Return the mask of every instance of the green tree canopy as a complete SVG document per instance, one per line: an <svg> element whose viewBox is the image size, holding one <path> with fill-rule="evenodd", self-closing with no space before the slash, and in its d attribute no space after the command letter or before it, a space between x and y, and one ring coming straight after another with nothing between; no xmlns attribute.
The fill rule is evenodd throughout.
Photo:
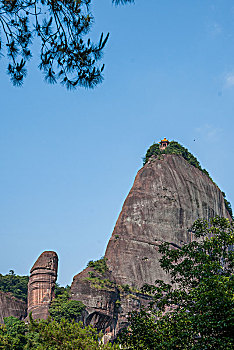
<svg viewBox="0 0 234 350"><path fill-rule="evenodd" d="M86 37L90 30L93 22L93 17L90 10L91 0L0 0L0 54L7 55L9 59L8 73L13 84L17 86L21 86L27 73L26 63L32 56L31 46L36 36L40 42L40 63L39 68L44 73L45 79L48 83L54 83L58 82L64 85L69 89L73 89L79 86L89 88L93 88L103 80L103 73L104 65L97 64L101 58L109 33L104 37L102 33L99 40L96 44ZM111 0L115 5L134 2L131 0Z"/></svg>
<svg viewBox="0 0 234 350"><path fill-rule="evenodd" d="M61 293L54 299L52 301L49 308L49 312L53 320L60 322L63 318L69 321L75 320L73 321L79 321L82 312L85 308L85 306L82 302L74 300L70 300L68 291L66 289Z"/></svg>
<svg viewBox="0 0 234 350"><path fill-rule="evenodd" d="M179 249L174 249L169 243L165 243L160 246L159 250L162 255L160 262L161 266L171 277L171 284L167 284L161 281L157 281L155 286L144 286L143 291L152 295L153 301L148 309L142 309L140 313L133 312L129 318L130 328L122 335L122 342L126 349L139 350L158 349L162 350L175 349L187 350L217 349L230 350L234 348L234 339L233 335L234 325L234 278L233 274L234 264L234 224L227 219L216 217L209 222L202 220L196 221L192 229L195 240Z"/></svg>
<svg viewBox="0 0 234 350"><path fill-rule="evenodd" d="M143 164L146 164L152 155L159 156L162 154L175 154L180 155L187 161L192 165L209 175L207 171L201 167L200 163L194 155L188 151L189 150L177 142L175 141L170 141L169 145L164 149L162 151L159 147L159 143L155 143L149 147L143 160Z"/></svg>
<svg viewBox="0 0 234 350"><path fill-rule="evenodd" d="M183 146L177 142L175 141L171 141L168 146L164 149L160 150L159 143L155 143L149 147L144 158L143 159L143 165L145 165L152 156L159 156L159 157L163 154L174 154L182 156L187 162L200 170L204 173L213 181L209 174L207 170L202 168L199 162L196 157ZM231 206L231 203L225 198L226 196L224 192L222 192L224 198L225 206L229 213L232 218L233 218L233 214Z"/></svg>
<svg viewBox="0 0 234 350"><path fill-rule="evenodd" d="M13 317L4 319L5 325L0 327L0 349L9 350L30 350L28 349L37 350L72 350L76 349L83 350L115 350L119 349L119 346L110 344L104 345L100 342L102 335L100 334L91 326L85 327L80 323L70 322L64 319L59 322L53 321L50 319L46 320L36 321L31 318L29 324L27 324Z"/></svg>
<svg viewBox="0 0 234 350"><path fill-rule="evenodd" d="M91 260L88 262L87 267L90 267L102 274L104 274L108 269L106 262L107 262L107 258L103 257L101 258L100 259L95 261Z"/></svg>
<svg viewBox="0 0 234 350"><path fill-rule="evenodd" d="M9 270L11 271L8 274L4 275L0 274L0 289L4 292L8 292L12 293L13 296L26 302L27 301L28 283L29 277L27 276L20 276L15 274L13 270Z"/></svg>

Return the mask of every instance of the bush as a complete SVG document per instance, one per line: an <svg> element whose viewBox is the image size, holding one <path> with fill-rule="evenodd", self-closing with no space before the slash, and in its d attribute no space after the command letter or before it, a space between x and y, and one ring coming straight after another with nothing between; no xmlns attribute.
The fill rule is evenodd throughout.
<svg viewBox="0 0 234 350"><path fill-rule="evenodd" d="M102 274L103 274L108 270L107 263L106 265L107 258L103 257L101 259L94 261L92 260L88 262L87 267L90 267Z"/></svg>

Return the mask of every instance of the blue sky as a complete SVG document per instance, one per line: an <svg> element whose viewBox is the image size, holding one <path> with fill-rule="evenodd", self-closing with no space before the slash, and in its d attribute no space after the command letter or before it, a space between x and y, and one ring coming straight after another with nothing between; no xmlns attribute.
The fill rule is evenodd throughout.
<svg viewBox="0 0 234 350"><path fill-rule="evenodd" d="M68 92L63 87L47 85L37 68L38 60L36 49L29 67L28 76L22 89L12 87L5 72L7 61L2 57L0 76L0 100L1 104L0 127L0 273L6 273L12 268L17 274L28 274L33 263L43 250L55 250L59 256L59 282L63 285L70 284L73 276L84 268L89 260L99 258L103 255L124 200L132 185L135 175L142 165L142 158L150 145L164 137L179 141L195 155L221 189L225 191L229 200L234 204L233 175L234 80L234 5L232 0L176 0L136 0L135 5L117 7L111 6L111 0L97 0L93 2L94 25L90 36L97 41L101 32L111 32L103 60L106 65L104 83L94 90L81 89L74 92Z"/></svg>

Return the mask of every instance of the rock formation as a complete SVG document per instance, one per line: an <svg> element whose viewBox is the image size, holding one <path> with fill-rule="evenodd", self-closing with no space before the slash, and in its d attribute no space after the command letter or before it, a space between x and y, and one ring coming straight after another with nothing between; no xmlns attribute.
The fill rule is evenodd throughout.
<svg viewBox="0 0 234 350"><path fill-rule="evenodd" d="M131 190L123 206L105 253L108 266L118 284L128 284L140 288L144 283L153 284L156 279L168 280L164 271L162 271L159 265L158 244L163 241L170 242L173 246L178 247L191 241L192 237L189 231L194 221L200 218L208 219L216 215L231 218L226 209L222 193L215 183L206 175L198 169L188 163L182 156L166 154L158 158L154 157L138 172Z"/></svg>
<svg viewBox="0 0 234 350"><path fill-rule="evenodd" d="M20 319L23 319L26 315L26 304L25 302L18 299L11 295L11 293L5 293L1 291L0 292L0 324L4 324L4 317L14 316Z"/></svg>
<svg viewBox="0 0 234 350"><path fill-rule="evenodd" d="M168 282L168 277L160 267L159 260L158 245L164 241L170 242L172 246L177 247L189 242L193 239L190 229L194 221L199 218L208 219L216 215L229 218L229 214L226 209L222 193L214 182L205 174L187 162L182 156L166 154L159 157L152 156L148 162L138 173L120 214L105 253L108 269L102 277L89 267L74 277L71 289L71 297L76 300L80 300L86 305L89 315L86 320L86 324L93 323L110 337L115 335L126 323L126 315L129 311L137 309L148 301L148 297L143 295L137 291L144 283L153 284L156 279L162 279ZM127 292L126 284L131 286Z"/></svg>
<svg viewBox="0 0 234 350"><path fill-rule="evenodd" d="M123 286L117 285L112 275L108 270L103 273L100 273L92 268L89 267L74 277L71 289L71 299L82 301L86 306L86 316L83 321L87 325L93 325L100 331L104 331L104 342L114 338L120 330L126 326L127 322L127 314L134 310L138 310L142 306L148 304L150 297L147 296L134 289L129 289L128 286Z"/></svg>
<svg viewBox="0 0 234 350"><path fill-rule="evenodd" d="M55 283L57 278L58 258L57 254L52 251L44 251L39 257L33 266L30 271L30 276L28 286L28 316L31 311L33 318L40 319L46 319L49 315L48 311L50 302L54 297L54 293Z"/></svg>

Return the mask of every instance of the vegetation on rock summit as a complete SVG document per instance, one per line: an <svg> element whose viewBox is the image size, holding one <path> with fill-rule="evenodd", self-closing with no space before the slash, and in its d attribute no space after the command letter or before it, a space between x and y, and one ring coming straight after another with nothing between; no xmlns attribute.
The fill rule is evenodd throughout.
<svg viewBox="0 0 234 350"><path fill-rule="evenodd" d="M205 174L213 181L207 170L202 168L199 161L198 160L192 153L188 151L189 150L177 142L175 141L170 141L169 145L164 149L160 149L160 144L158 143L153 143L149 148L146 153L145 157L143 159L143 165L145 165L149 160L152 156L158 156L160 160L160 156L164 154L173 154L182 156L187 162L197 168ZM225 206L227 210L232 218L233 220L233 214L231 206L231 202L227 201L226 196L224 192L222 192L224 198Z"/></svg>

